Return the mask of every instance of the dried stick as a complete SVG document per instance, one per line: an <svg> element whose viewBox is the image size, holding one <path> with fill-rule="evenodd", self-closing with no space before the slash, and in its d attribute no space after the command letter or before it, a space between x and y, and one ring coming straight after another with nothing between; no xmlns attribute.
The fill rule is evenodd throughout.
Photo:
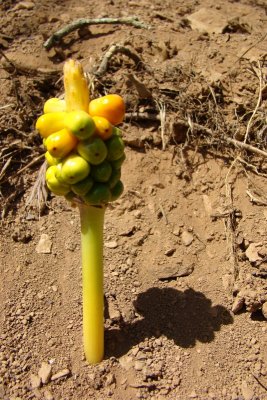
<svg viewBox="0 0 267 400"><path fill-rule="evenodd" d="M137 17L126 17L124 18L104 18L94 19L84 18L76 20L67 25L56 32L49 38L45 41L44 46L46 50L50 49L56 44L65 36L74 31L84 26L104 24L120 24L131 25L138 28L150 29L150 26L140 21L139 21Z"/></svg>
<svg viewBox="0 0 267 400"><path fill-rule="evenodd" d="M119 53L125 54L126 56L130 58L137 64L141 64L143 62L142 61L137 54L133 53L130 49L121 45L115 44L114 43L107 51L104 55L101 62L99 67L98 68L95 73L96 76L99 77L103 76L107 70L108 66L108 64L113 55Z"/></svg>

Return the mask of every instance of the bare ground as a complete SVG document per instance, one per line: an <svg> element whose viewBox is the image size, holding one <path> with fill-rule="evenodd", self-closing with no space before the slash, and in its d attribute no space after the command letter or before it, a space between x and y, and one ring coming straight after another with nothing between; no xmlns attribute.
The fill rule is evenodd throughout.
<svg viewBox="0 0 267 400"><path fill-rule="evenodd" d="M0 318L0 399L64 399L129 400L136 399L267 400L267 342L266 229L267 225L266 102L267 8L264 0L213 1L126 1L7 1L1 5L0 132L1 245ZM48 197L45 203L30 197L42 163L43 147L34 126L45 99L62 94L62 65L68 57L80 59L91 80L92 96L115 92L124 96L127 106L127 117L123 126L127 157L123 171L124 195L107 210L105 228L105 359L100 365L88 366L83 355L81 329L81 286L79 214L62 198ZM144 26L140 28L120 23L92 25L69 33L47 50L43 45L51 34L78 18L123 18L137 16ZM45 234L49 251L45 254L36 252L41 236Z"/></svg>

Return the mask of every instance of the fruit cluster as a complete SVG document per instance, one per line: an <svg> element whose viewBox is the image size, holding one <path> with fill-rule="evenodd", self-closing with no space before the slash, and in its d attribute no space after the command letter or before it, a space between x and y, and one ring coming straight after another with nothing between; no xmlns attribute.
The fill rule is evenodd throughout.
<svg viewBox="0 0 267 400"><path fill-rule="evenodd" d="M125 106L122 98L114 93L92 100L89 104L89 109L67 110L65 100L54 98L48 99L44 106L44 114L39 117L36 123L36 128L42 137L46 151L45 156L49 166L46 172L46 182L49 189L56 195L62 195L71 201L78 196L84 203L92 205L101 205L117 199L123 193L123 185L120 179L121 175L121 165L125 159L124 146L120 129L116 127L124 119Z"/></svg>

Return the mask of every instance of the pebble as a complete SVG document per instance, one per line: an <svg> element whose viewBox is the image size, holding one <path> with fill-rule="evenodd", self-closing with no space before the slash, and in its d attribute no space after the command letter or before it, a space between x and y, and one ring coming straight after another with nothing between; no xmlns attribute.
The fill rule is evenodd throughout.
<svg viewBox="0 0 267 400"><path fill-rule="evenodd" d="M108 309L109 313L109 318L113 321L115 322L120 320L121 318L121 314L117 306L113 303L109 303Z"/></svg>
<svg viewBox="0 0 267 400"><path fill-rule="evenodd" d="M185 246L189 246L193 242L194 238L192 234L192 233L189 232L185 230L185 231L182 232L181 237L182 242Z"/></svg>
<svg viewBox="0 0 267 400"><path fill-rule="evenodd" d="M23 1L19 3L13 8L13 11L22 9L31 10L34 8L35 4L33 2L27 1Z"/></svg>
<svg viewBox="0 0 267 400"><path fill-rule="evenodd" d="M197 11L187 17L187 19L191 27L191 29L196 30L200 32L205 32L210 34L215 33L219 34L223 32L227 25L227 19L223 14L216 10L211 10L213 9L203 7Z"/></svg>
<svg viewBox="0 0 267 400"><path fill-rule="evenodd" d="M44 399L47 400L54 400L54 396L52 394L49 390L45 390L43 394L44 395Z"/></svg>
<svg viewBox="0 0 267 400"><path fill-rule="evenodd" d="M126 356L122 356L119 360L119 363L123 369L127 370L126 371L130 370L133 366L133 362L132 357L125 355Z"/></svg>
<svg viewBox="0 0 267 400"><path fill-rule="evenodd" d="M32 374L31 373L30 378L31 388L33 389L37 389L41 387L41 378L39 376Z"/></svg>
<svg viewBox="0 0 267 400"><path fill-rule="evenodd" d="M181 277L190 275L193 271L194 269L193 265L187 265L178 263L176 264L172 263L174 264L161 265L154 271L155 277L160 280L163 280L173 278Z"/></svg>
<svg viewBox="0 0 267 400"><path fill-rule="evenodd" d="M145 364L143 361L139 361L139 360L134 363L134 368L136 371L140 371L144 368Z"/></svg>
<svg viewBox="0 0 267 400"><path fill-rule="evenodd" d="M39 376L43 384L47 384L49 382L52 375L52 369L51 365L45 362L44 361L41 365L41 367L38 372L38 376Z"/></svg>
<svg viewBox="0 0 267 400"><path fill-rule="evenodd" d="M109 242L105 242L104 246L107 248L112 249L114 249L118 247L118 243L115 241L111 241Z"/></svg>
<svg viewBox="0 0 267 400"><path fill-rule="evenodd" d="M50 254L51 252L52 245L52 241L51 240L47 234L42 234L38 243L36 247L36 252L39 254Z"/></svg>
<svg viewBox="0 0 267 400"><path fill-rule="evenodd" d="M265 319L267 319L267 302L265 302L262 307L262 313Z"/></svg>
<svg viewBox="0 0 267 400"><path fill-rule="evenodd" d="M198 396L195 391L192 391L190 395L189 394L189 398L193 398L193 399L198 397Z"/></svg>
<svg viewBox="0 0 267 400"><path fill-rule="evenodd" d="M115 376L113 373L109 373L106 378L106 386L111 386L109 385L115 384L116 381Z"/></svg>
<svg viewBox="0 0 267 400"><path fill-rule="evenodd" d="M244 398L244 400L253 400L254 398L254 391L250 388L252 387L248 386L247 382L244 380L242 381L241 390L242 394Z"/></svg>
<svg viewBox="0 0 267 400"><path fill-rule="evenodd" d="M51 380L52 381L53 381L64 378L70 375L70 370L68 369L63 369L56 373L57 374L52 375Z"/></svg>

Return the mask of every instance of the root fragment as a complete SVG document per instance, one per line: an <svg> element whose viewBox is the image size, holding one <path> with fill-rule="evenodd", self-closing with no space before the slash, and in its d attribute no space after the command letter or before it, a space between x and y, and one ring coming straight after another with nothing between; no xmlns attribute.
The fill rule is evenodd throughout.
<svg viewBox="0 0 267 400"><path fill-rule="evenodd" d="M126 17L124 18L104 18L94 19L84 18L76 20L67 25L56 32L48 39L46 41L44 44L45 49L47 50L51 49L54 45L59 43L62 38L72 32L85 26L105 24L120 24L129 25L133 26L137 28L150 29L150 26L142 22L136 17Z"/></svg>

